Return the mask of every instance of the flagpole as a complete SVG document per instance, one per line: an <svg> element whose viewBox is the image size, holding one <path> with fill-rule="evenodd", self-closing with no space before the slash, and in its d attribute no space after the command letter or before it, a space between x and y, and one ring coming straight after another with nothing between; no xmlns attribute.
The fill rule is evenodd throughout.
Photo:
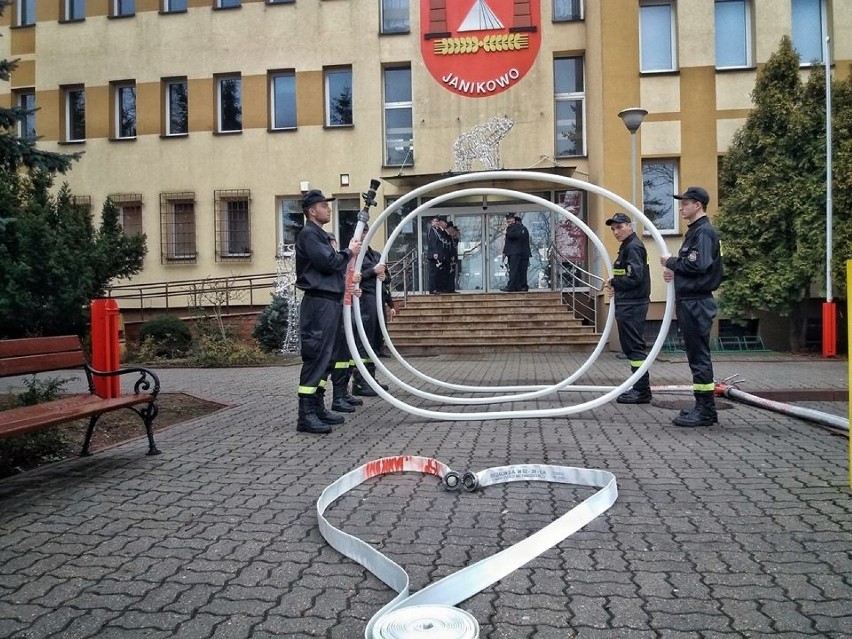
<svg viewBox="0 0 852 639"><path fill-rule="evenodd" d="M832 124L831 87L830 36L826 36L824 44L823 55L825 66L826 116L826 274L826 300L823 305L822 353L824 357L836 357L837 334L836 329L836 312L833 298L831 268L832 262L833 229L832 178Z"/></svg>

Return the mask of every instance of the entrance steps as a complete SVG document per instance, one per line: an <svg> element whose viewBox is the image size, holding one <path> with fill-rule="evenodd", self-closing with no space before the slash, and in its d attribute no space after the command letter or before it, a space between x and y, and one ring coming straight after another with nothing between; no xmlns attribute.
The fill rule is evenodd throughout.
<svg viewBox="0 0 852 639"><path fill-rule="evenodd" d="M395 348L404 355L432 355L454 353L588 351L598 343L599 337L593 327L574 317L561 301L561 292L536 292L418 295L410 295L404 305L397 303L398 315L388 326L388 332Z"/></svg>

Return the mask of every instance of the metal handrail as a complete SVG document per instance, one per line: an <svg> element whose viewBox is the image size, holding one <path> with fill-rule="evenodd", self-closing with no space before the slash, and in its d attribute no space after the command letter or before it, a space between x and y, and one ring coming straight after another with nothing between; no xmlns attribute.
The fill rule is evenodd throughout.
<svg viewBox="0 0 852 639"><path fill-rule="evenodd" d="M553 242L548 249L552 273L556 276L551 279L553 288L561 291L564 305L577 317L589 323L598 331L598 317L596 299L596 293L602 291L605 280L599 276L585 269L562 254ZM570 283L569 287L563 286L567 279Z"/></svg>
<svg viewBox="0 0 852 639"><path fill-rule="evenodd" d="M418 258L417 249L415 248L409 251L399 259L394 261L389 261L387 265L390 275L390 286L391 294L400 293L403 301L407 301L408 295L415 290L414 284L415 280L414 275L418 265Z"/></svg>

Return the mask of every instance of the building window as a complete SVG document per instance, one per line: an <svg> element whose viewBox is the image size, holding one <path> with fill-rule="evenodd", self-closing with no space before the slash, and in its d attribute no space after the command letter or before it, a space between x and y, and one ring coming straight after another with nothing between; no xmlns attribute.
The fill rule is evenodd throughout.
<svg viewBox="0 0 852 639"><path fill-rule="evenodd" d="M274 130L289 129L294 129L297 125L296 115L295 74L291 71L270 73L270 111L271 117L270 128Z"/></svg>
<svg viewBox="0 0 852 639"><path fill-rule="evenodd" d="M71 204L82 216L91 217L92 209L92 201L91 196L80 196L74 195L71 199Z"/></svg>
<svg viewBox="0 0 852 639"><path fill-rule="evenodd" d="M69 142L84 141L86 137L86 110L85 89L82 87L69 87L64 89L65 105L65 141Z"/></svg>
<svg viewBox="0 0 852 639"><path fill-rule="evenodd" d="M113 137L119 139L131 139L135 138L137 133L136 126L137 121L136 106L136 89L135 84L129 83L113 84L114 106L114 130Z"/></svg>
<svg viewBox="0 0 852 639"><path fill-rule="evenodd" d="M217 131L221 133L242 131L242 111L241 88L241 78L237 76L231 76L217 78Z"/></svg>
<svg viewBox="0 0 852 639"><path fill-rule="evenodd" d="M216 9L226 9L239 8L241 5L241 0L215 0L215 5L214 5Z"/></svg>
<svg viewBox="0 0 852 639"><path fill-rule="evenodd" d="M163 0L163 13L177 13L186 12L188 7L188 0Z"/></svg>
<svg viewBox="0 0 852 639"><path fill-rule="evenodd" d="M167 193L161 194L160 201L161 231L161 262L166 263L174 262L195 263L197 256L196 250L195 215L195 194L191 192Z"/></svg>
<svg viewBox="0 0 852 639"><path fill-rule="evenodd" d="M123 17L135 15L135 0L113 0L113 17Z"/></svg>
<svg viewBox="0 0 852 639"><path fill-rule="evenodd" d="M279 230L278 240L279 244L278 257L288 251L292 251L297 236L304 226L305 220L299 198L280 198L278 207L279 213Z"/></svg>
<svg viewBox="0 0 852 639"><path fill-rule="evenodd" d="M85 11L86 9L85 0L65 0L65 6L64 19L67 21L80 21L85 19Z"/></svg>
<svg viewBox="0 0 852 639"><path fill-rule="evenodd" d="M142 216L142 194L111 194L108 197L119 210L119 221L125 234L129 236L137 236L143 234Z"/></svg>
<svg viewBox="0 0 852 639"><path fill-rule="evenodd" d="M294 4L296 0L266 0L266 4Z"/></svg>
<svg viewBox="0 0 852 639"><path fill-rule="evenodd" d="M825 41L826 27L826 9L825 0L792 0L792 37L793 45L800 57L802 66L823 62L823 45Z"/></svg>
<svg viewBox="0 0 852 639"><path fill-rule="evenodd" d="M675 23L674 8L671 0L643 0L640 6L640 68L642 72L651 72L672 71L676 69L675 36Z"/></svg>
<svg viewBox="0 0 852 639"><path fill-rule="evenodd" d="M580 156L585 155L584 134L584 107L585 103L584 88L584 57L569 57L554 59L555 136L555 157Z"/></svg>
<svg viewBox="0 0 852 639"><path fill-rule="evenodd" d="M715 51L717 68L728 68L747 67L751 66L750 5L749 0L715 0Z"/></svg>
<svg viewBox="0 0 852 639"><path fill-rule="evenodd" d="M673 196L678 192L678 166L676 160L644 160L642 164L643 180L643 198L644 214L654 225L661 234L673 234L678 232L678 216Z"/></svg>
<svg viewBox="0 0 852 639"><path fill-rule="evenodd" d="M380 8L381 12L381 33L385 34L392 33L406 33L410 31L409 0L380 0L381 4Z"/></svg>
<svg viewBox="0 0 852 639"><path fill-rule="evenodd" d="M353 97L352 84L352 71L350 67L344 68L326 69L324 73L325 77L325 94L326 126L349 126L353 125L352 101Z"/></svg>
<svg viewBox="0 0 852 639"><path fill-rule="evenodd" d="M31 140L36 140L35 116L36 102L36 95L34 90L18 91L17 94L16 105L20 111L18 118L18 136L24 139Z"/></svg>
<svg viewBox="0 0 852 639"><path fill-rule="evenodd" d="M15 5L16 13L16 26L31 26L35 24L36 18L36 0L17 0Z"/></svg>
<svg viewBox="0 0 852 639"><path fill-rule="evenodd" d="M346 248L353 237L358 220L358 214L360 211L360 202L358 197L338 197L335 203L337 216L336 224L337 232L338 248Z"/></svg>
<svg viewBox="0 0 852 639"><path fill-rule="evenodd" d="M241 261L251 261L250 203L250 190L216 190L214 194L215 208L216 260Z"/></svg>
<svg viewBox="0 0 852 639"><path fill-rule="evenodd" d="M583 5L582 0L553 0L552 10L553 14L552 20L555 22L572 21L578 21L583 19Z"/></svg>
<svg viewBox="0 0 852 639"><path fill-rule="evenodd" d="M187 82L185 78L164 80L164 90L165 136L187 135L188 131L188 113Z"/></svg>
<svg viewBox="0 0 852 639"><path fill-rule="evenodd" d="M413 114L411 72L409 67L403 68L389 68L384 70L384 124L385 146L385 166L409 166L414 163L413 136Z"/></svg>

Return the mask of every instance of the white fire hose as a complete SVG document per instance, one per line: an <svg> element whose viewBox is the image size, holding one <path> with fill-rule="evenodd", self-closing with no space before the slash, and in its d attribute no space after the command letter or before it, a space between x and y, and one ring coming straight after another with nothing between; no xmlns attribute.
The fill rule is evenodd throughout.
<svg viewBox="0 0 852 639"><path fill-rule="evenodd" d="M395 456L372 461L347 473L325 488L317 501L317 514L320 532L327 542L342 554L363 566L399 594L371 618L365 630L365 639L475 639L480 636L478 623L471 614L454 606L496 582L562 541L610 508L617 499L616 477L611 473L603 470L539 464L522 464L490 468L477 472L457 473L438 460L416 456ZM522 481L545 481L598 488L595 493L549 524L520 542L442 579L411 595L409 591L410 578L403 568L367 543L332 526L324 516L326 509L339 497L371 478L398 472L416 472L438 476L446 489L472 492L490 485Z"/></svg>

